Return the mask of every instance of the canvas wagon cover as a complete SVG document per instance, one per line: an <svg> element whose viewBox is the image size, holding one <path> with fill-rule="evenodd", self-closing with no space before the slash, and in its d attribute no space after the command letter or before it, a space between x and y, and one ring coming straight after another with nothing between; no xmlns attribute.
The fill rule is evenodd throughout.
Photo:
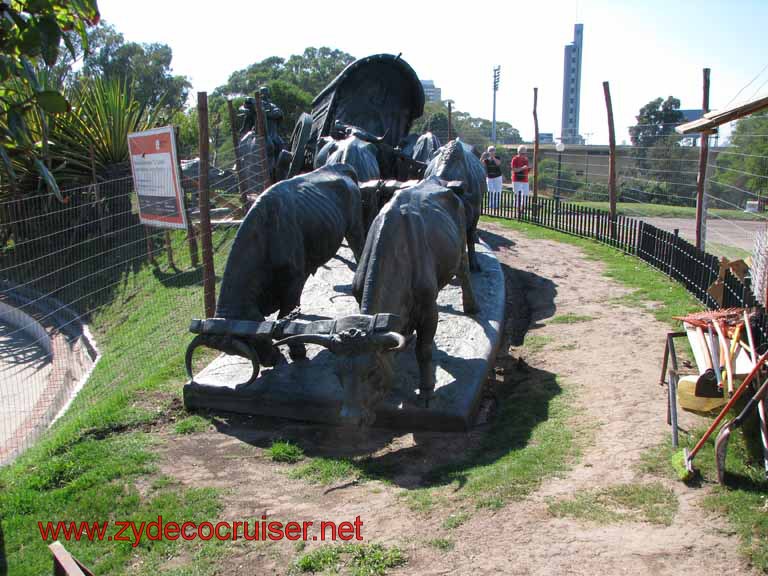
<svg viewBox="0 0 768 576"><path fill-rule="evenodd" d="M336 121L358 127L378 137L384 136L385 142L394 147L408 134L413 121L423 115L424 103L424 93L422 85L413 69L401 57L388 54L378 54L357 60L348 66L314 99L312 112L313 122L310 142L315 143L320 137L329 135Z"/></svg>

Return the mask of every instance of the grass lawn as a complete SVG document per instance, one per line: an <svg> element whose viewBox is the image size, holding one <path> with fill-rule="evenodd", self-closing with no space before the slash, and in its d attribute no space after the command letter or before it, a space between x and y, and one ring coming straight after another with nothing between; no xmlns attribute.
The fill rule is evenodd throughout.
<svg viewBox="0 0 768 576"><path fill-rule="evenodd" d="M653 217L686 218L695 219L696 208L692 207L630 202L617 202L617 214L633 217ZM765 220L768 215L751 213L733 209L723 209L709 208L708 213L725 219L738 220ZM573 203L582 206L609 211L609 202L587 201L573 201Z"/></svg>

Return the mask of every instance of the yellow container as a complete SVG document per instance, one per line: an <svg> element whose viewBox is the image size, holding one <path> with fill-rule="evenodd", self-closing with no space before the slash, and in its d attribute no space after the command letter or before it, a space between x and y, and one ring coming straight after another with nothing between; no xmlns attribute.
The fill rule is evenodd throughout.
<svg viewBox="0 0 768 576"><path fill-rule="evenodd" d="M684 410L700 414L709 414L710 412L719 411L727 402L726 397L711 398L697 397L695 394L695 386L699 376L697 375L687 375L680 378L678 382L677 391L677 395L678 405Z"/></svg>

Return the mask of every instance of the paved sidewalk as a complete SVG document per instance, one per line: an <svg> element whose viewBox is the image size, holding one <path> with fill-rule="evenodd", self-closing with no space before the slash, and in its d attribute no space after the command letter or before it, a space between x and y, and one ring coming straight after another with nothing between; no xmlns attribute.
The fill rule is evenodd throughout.
<svg viewBox="0 0 768 576"><path fill-rule="evenodd" d="M32 411L35 404L46 387L52 367L51 359L43 347L38 344L25 332L12 325L0 323L0 450L5 445L20 425Z"/></svg>
<svg viewBox="0 0 768 576"><path fill-rule="evenodd" d="M739 248L751 253L755 237L758 231L767 225L768 221L730 220L710 217L707 222L707 244L712 243ZM675 229L679 229L680 236L693 243L695 242L695 220L682 218L661 218L643 217L642 220L658 228L671 232Z"/></svg>

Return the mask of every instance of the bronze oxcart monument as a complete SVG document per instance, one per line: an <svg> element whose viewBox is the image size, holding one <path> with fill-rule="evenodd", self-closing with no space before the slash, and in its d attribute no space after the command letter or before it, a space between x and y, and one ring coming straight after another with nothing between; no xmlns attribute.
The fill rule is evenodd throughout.
<svg viewBox="0 0 768 576"><path fill-rule="evenodd" d="M191 381L183 389L186 408L282 417L333 424L389 426L406 429L464 430L472 425L481 399L483 386L500 340L505 299L503 273L488 246L475 240L479 209L487 190L479 160L458 140L432 153L428 163L410 157L416 137L408 134L413 121L423 113L424 92L412 68L398 56L376 55L353 62L314 100L312 114L300 117L288 150L277 151L276 172L287 177L259 195L241 224L226 265L214 318L192 321L193 340L187 351L186 362ZM193 378L193 353L201 345L223 353Z"/></svg>

